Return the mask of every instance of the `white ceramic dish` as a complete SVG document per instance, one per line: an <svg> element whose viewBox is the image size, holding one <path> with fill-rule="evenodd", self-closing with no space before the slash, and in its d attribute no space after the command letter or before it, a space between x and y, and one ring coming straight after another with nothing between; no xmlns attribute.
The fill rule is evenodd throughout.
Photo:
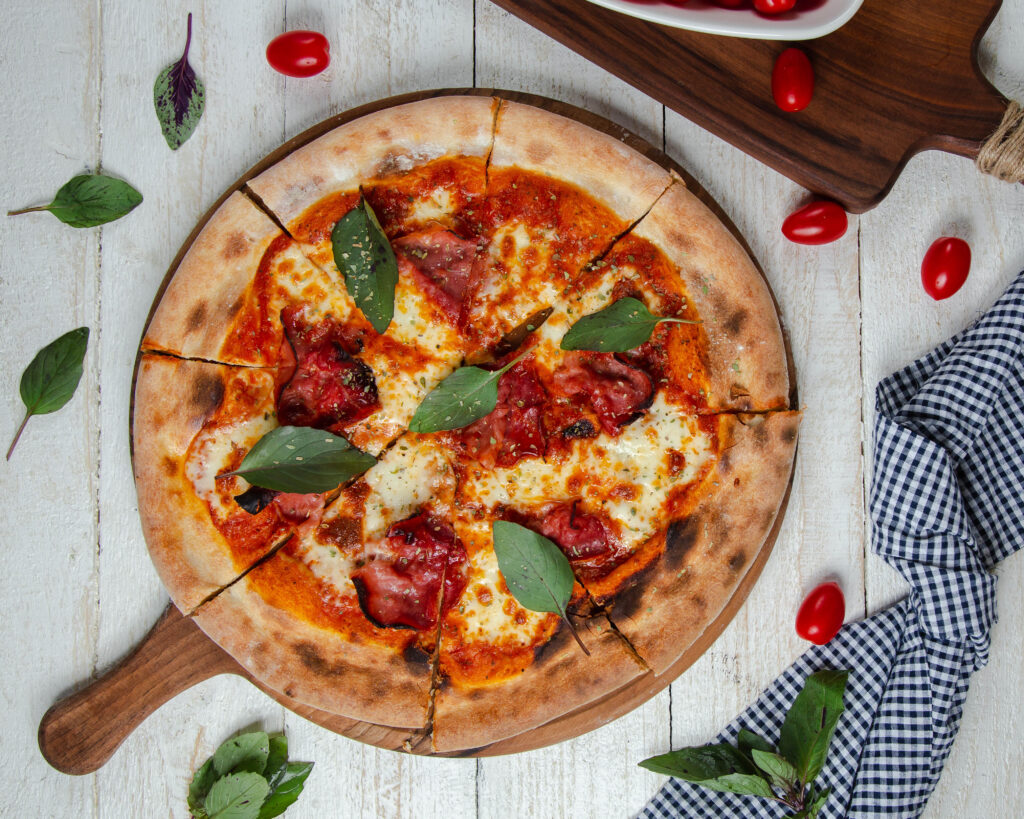
<svg viewBox="0 0 1024 819"><path fill-rule="evenodd" d="M751 8L735 9L723 8L708 0L690 0L684 5L674 5L658 0L588 0L594 4L645 20L669 26L707 33L745 38L779 40L809 40L831 33L848 21L864 0L800 0L794 11L771 17L758 14Z"/></svg>

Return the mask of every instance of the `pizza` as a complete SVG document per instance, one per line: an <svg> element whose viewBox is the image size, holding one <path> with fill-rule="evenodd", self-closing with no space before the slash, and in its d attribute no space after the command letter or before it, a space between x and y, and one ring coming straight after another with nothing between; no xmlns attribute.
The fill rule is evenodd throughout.
<svg viewBox="0 0 1024 819"><path fill-rule="evenodd" d="M228 196L190 246L160 296L141 344L133 407L133 456L143 529L154 564L177 606L264 684L300 702L367 722L407 729L438 753L474 749L529 730L651 675L665 674L719 614L768 539L789 485L798 427L779 319L765 281L732 235L677 177L609 135L535 107L497 98L448 96L387 108L348 122L296 150ZM365 452L369 467L312 493L269 488L246 481L244 463L260 442L294 429ZM571 572L563 611L526 606L503 573L496 541L514 529L544 543ZM604 311L638 303L651 318L649 335L619 351L567 344L568 332ZM470 374L492 383L491 403L463 421L449 415L429 429L416 420L431 401ZM347 244L348 225L372 225L379 231Z"/></svg>

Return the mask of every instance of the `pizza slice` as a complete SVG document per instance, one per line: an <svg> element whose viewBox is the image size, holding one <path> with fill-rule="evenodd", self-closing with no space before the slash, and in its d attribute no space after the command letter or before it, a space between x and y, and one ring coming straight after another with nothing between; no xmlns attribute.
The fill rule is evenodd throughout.
<svg viewBox="0 0 1024 819"><path fill-rule="evenodd" d="M317 525L299 532L265 560L199 608L195 616L202 629L240 661L263 683L301 702L368 722L421 730L427 722L439 618L457 602L467 581L467 555L452 526L455 475L444 447L429 439L409 434L399 439L373 468L343 490L328 507Z"/></svg>

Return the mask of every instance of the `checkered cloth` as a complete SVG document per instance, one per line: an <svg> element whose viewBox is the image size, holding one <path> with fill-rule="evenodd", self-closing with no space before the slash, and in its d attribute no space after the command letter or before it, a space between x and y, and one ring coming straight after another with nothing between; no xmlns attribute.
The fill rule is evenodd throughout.
<svg viewBox="0 0 1024 819"><path fill-rule="evenodd" d="M786 713L809 674L822 669L851 669L842 715L819 784L833 789L819 817L919 816L936 784L958 729L971 674L987 662L990 628L995 619L995 580L991 568L1024 545L1024 303L1024 276L1022 272L996 304L976 323L913 364L877 385L873 484L870 499L873 550L905 576L912 589L908 599L867 619L846 625L828 645L811 648L714 740L734 743L741 727L776 742ZM712 791L672 778L639 814L644 819L667 817L783 817L786 808L767 800Z"/></svg>

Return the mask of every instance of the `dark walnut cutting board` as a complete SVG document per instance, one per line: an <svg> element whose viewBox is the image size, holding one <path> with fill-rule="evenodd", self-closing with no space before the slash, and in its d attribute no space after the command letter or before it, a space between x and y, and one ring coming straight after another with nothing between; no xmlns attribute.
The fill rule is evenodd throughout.
<svg viewBox="0 0 1024 819"><path fill-rule="evenodd" d="M670 28L623 15L582 0L492 0L499 5L674 110L816 193L835 199L852 212L868 211L883 198L910 157L925 149L939 149L974 158L986 138L998 127L1007 102L982 75L976 61L977 44L999 7L999 0L867 0L850 22L829 36L797 44L808 53L816 73L815 96L803 112L785 113L774 106L769 86L773 60L789 43L722 37Z"/></svg>

